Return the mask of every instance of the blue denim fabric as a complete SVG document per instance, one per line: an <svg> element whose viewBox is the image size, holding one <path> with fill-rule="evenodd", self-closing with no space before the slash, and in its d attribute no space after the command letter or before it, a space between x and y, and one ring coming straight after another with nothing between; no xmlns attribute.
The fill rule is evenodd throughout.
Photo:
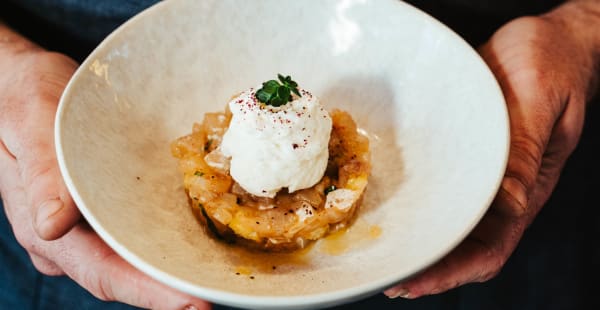
<svg viewBox="0 0 600 310"><path fill-rule="evenodd" d="M14 2L27 9L34 14L41 17L51 24L55 25L77 38L81 40L99 42L114 29L132 16L160 0L21 0Z"/></svg>

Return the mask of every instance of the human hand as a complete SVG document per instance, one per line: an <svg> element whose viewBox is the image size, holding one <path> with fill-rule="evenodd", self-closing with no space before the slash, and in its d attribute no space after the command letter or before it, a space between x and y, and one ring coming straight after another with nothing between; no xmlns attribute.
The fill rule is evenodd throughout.
<svg viewBox="0 0 600 310"><path fill-rule="evenodd" d="M84 223L78 221L80 216L63 182L56 161L53 136L54 118L59 98L66 84L76 68L76 63L64 55L46 52L11 33L0 24L0 195L3 200L6 213L18 241L26 250L36 268L46 275L67 275L99 299L120 301L140 307L159 309L195 309L207 309L211 306L203 301L186 295L156 282L132 267L114 252Z"/></svg>
<svg viewBox="0 0 600 310"><path fill-rule="evenodd" d="M424 295L437 294L468 283L486 281L494 277L501 269L517 245L525 230L551 195L565 162L576 146L582 130L586 104L596 87L595 83L598 73L599 38L595 37L600 26L600 20L585 14L593 2L580 6L582 2L575 1L541 17L528 17L515 20L502 27L479 51L497 78L505 96L510 117L511 142L507 169L499 191L490 209L475 229L461 244L442 260L415 277L385 291L386 295L393 297L416 298Z"/></svg>

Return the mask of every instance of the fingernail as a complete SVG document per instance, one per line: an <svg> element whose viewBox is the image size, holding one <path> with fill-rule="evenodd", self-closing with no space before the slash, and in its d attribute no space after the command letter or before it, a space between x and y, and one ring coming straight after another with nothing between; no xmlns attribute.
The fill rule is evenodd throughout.
<svg viewBox="0 0 600 310"><path fill-rule="evenodd" d="M58 199L51 199L42 203L39 207L36 215L35 222L38 228L41 228L47 220L58 212L63 208L63 204L62 200Z"/></svg>
<svg viewBox="0 0 600 310"><path fill-rule="evenodd" d="M394 299L399 297L404 298L409 298L410 295L408 290L404 288L395 288L384 291L384 294L391 299Z"/></svg>
<svg viewBox="0 0 600 310"><path fill-rule="evenodd" d="M183 310L198 310L197 307L196 307L193 305L188 305L184 307Z"/></svg>

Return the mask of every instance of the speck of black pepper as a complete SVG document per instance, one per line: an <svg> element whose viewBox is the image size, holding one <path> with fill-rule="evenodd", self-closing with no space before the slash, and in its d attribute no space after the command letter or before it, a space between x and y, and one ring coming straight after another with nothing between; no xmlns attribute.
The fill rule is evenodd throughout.
<svg viewBox="0 0 600 310"><path fill-rule="evenodd" d="M292 145L293 149L297 149L299 146L299 145L295 143Z"/></svg>
<svg viewBox="0 0 600 310"><path fill-rule="evenodd" d="M275 270L276 268L276 266L272 266L272 269Z"/></svg>
<svg viewBox="0 0 600 310"><path fill-rule="evenodd" d="M240 272L237 272L234 274L239 275L240 275Z"/></svg>
<svg viewBox="0 0 600 310"><path fill-rule="evenodd" d="M258 221L256 221L256 224L260 224L260 222Z"/></svg>
<svg viewBox="0 0 600 310"><path fill-rule="evenodd" d="M142 179L138 176L135 178L138 180Z"/></svg>
<svg viewBox="0 0 600 310"><path fill-rule="evenodd" d="M255 279L255 277L254 276L250 276L250 279Z"/></svg>

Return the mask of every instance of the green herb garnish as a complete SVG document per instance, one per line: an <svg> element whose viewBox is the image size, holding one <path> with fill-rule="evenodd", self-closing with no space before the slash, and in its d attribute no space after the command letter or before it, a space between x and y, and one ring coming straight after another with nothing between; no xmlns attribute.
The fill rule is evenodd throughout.
<svg viewBox="0 0 600 310"><path fill-rule="evenodd" d="M262 84L262 88L257 91L256 94L257 99L261 102L271 106L278 107L292 101L292 92L301 98L301 95L298 89L298 84L292 80L290 76L285 77L280 74L278 74L279 81L275 80L270 80Z"/></svg>
<svg viewBox="0 0 600 310"><path fill-rule="evenodd" d="M197 171L193 174L196 176L199 176L200 177L204 175L204 173L199 171Z"/></svg>
<svg viewBox="0 0 600 310"><path fill-rule="evenodd" d="M331 186L325 188L324 193L326 195L333 191L337 189L335 185L331 185Z"/></svg>

